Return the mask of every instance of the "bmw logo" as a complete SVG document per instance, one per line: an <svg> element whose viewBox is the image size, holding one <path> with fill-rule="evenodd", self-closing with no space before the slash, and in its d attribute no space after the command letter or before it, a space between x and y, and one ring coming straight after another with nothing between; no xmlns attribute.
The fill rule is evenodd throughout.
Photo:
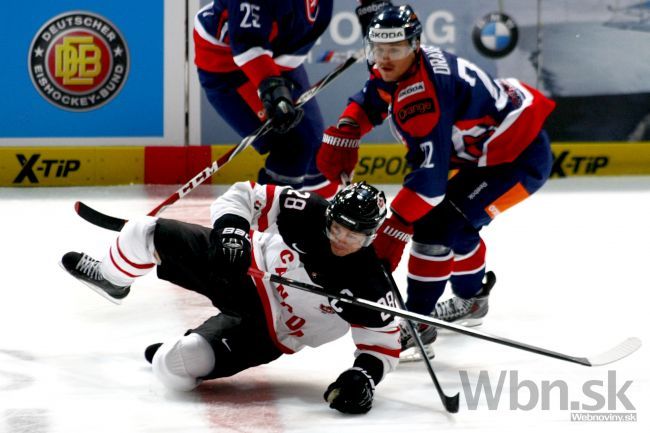
<svg viewBox="0 0 650 433"><path fill-rule="evenodd" d="M495 58L500 58L509 54L516 46L518 39L518 30L516 24L508 15L498 12L494 12L486 15L477 22L474 27L472 36L473 42L477 50L482 54L488 57Z"/></svg>

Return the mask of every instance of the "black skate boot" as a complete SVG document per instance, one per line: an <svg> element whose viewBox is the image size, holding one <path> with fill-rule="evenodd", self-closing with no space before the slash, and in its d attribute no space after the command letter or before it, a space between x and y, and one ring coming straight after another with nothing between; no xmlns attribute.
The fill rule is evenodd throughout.
<svg viewBox="0 0 650 433"><path fill-rule="evenodd" d="M130 291L130 286L123 287L112 284L102 276L99 267L101 263L84 253L72 252L68 252L62 257L61 264L65 270L99 294L114 303L120 304L122 299L126 297Z"/></svg>
<svg viewBox="0 0 650 433"><path fill-rule="evenodd" d="M164 343L154 343L156 344L149 345L145 350L144 355L146 360L151 364L154 356L157 351L162 345Z"/></svg>
<svg viewBox="0 0 650 433"><path fill-rule="evenodd" d="M455 296L447 300L437 304L432 315L435 318L449 322L471 327L481 325L483 318L488 314L488 301L489 295L496 281L496 276L491 270L485 273L485 278L482 288L476 296L469 299L465 299Z"/></svg>
<svg viewBox="0 0 650 433"><path fill-rule="evenodd" d="M405 321L401 321L399 325L400 329L400 341L401 345L400 362L413 362L422 360L422 355L417 345L417 343L410 332L410 328ZM433 344L437 337L437 329L433 326L422 324L414 324L419 334L424 347L427 358L432 359L436 356L433 349Z"/></svg>

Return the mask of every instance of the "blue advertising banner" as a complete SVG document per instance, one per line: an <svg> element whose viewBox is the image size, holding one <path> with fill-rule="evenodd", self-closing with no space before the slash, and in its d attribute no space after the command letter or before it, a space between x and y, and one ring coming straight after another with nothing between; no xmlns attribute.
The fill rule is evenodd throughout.
<svg viewBox="0 0 650 433"><path fill-rule="evenodd" d="M3 66L0 70L0 138L73 137L155 137L164 135L164 2L148 0L137 1L63 0L56 1L34 0L29 2L4 2L0 9L0 27L2 31Z"/></svg>

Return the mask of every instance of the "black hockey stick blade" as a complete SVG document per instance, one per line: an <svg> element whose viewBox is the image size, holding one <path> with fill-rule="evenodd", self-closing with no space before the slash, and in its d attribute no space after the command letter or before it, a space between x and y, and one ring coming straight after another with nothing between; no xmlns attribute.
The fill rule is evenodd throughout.
<svg viewBox="0 0 650 433"><path fill-rule="evenodd" d="M412 337L415 341L427 369L445 409L450 413L457 413L459 409L459 392L451 396L446 395L439 382L428 357L423 343L415 324L409 320L405 320ZM399 308L405 310L406 307L398 287L392 275L389 265L385 264L383 266L384 274L390 286Z"/></svg>
<svg viewBox="0 0 650 433"><path fill-rule="evenodd" d="M127 220L107 215L100 212L86 205L80 201L75 202L75 212L82 218L88 222L104 229L115 231L121 231Z"/></svg>

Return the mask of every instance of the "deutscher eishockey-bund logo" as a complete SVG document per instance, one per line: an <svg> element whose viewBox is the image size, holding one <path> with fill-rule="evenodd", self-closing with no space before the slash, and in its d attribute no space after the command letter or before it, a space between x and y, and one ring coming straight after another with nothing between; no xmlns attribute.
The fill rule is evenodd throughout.
<svg viewBox="0 0 650 433"><path fill-rule="evenodd" d="M129 52L124 39L117 28L107 19L91 12L73 11L56 16L41 27L32 42L29 54L29 70L34 86L45 99L60 108L72 111L86 111L96 109L107 103L119 93L127 78L129 69Z"/></svg>

